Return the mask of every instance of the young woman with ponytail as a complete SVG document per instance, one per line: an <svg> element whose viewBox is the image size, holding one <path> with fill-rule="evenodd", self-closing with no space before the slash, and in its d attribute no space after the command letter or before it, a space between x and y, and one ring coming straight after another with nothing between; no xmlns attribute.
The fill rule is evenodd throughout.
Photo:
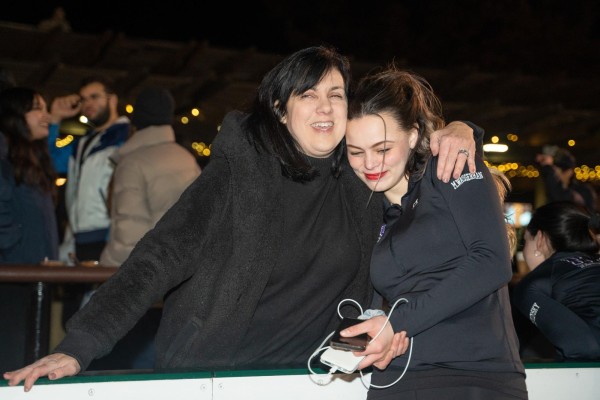
<svg viewBox="0 0 600 400"><path fill-rule="evenodd" d="M393 308L387 324L385 316L376 317L346 330L347 337L366 332L372 337L383 331L366 349L360 367L375 366L368 399L410 398L426 399L527 399L527 393L523 366L519 357L516 335L512 322L507 286L512 276L511 258L501 201L495 181L479 154L473 154L466 149L457 149L458 157L475 161L477 172L471 173L465 169L460 177L444 182L435 178L435 171L440 160L430 152L430 133L444 126L440 102L427 82L418 75L392 67L360 81L349 105L346 141L350 166L371 191L384 193L384 222L371 259L371 278L380 300L373 308L383 308L382 298L391 305L404 298L408 301ZM388 353L388 358L380 358L381 347L392 349L392 336L405 331L412 342L410 350L403 355Z"/></svg>
<svg viewBox="0 0 600 400"><path fill-rule="evenodd" d="M555 347L557 359L567 361L600 360L600 263L599 244L596 236L600 230L600 214L591 215L582 207L570 202L553 202L536 209L524 235L525 243L523 251L526 263L531 271L519 283L514 289L513 300L515 305L544 335Z"/></svg>

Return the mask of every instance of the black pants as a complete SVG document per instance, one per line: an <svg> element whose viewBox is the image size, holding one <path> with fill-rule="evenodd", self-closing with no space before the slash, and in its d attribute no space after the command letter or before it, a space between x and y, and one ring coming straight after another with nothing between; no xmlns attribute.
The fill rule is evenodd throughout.
<svg viewBox="0 0 600 400"><path fill-rule="evenodd" d="M390 400L394 399L405 400L526 400L528 396L524 376L518 373L499 373L478 371L466 372L457 371L455 375L451 370L439 369L433 369L429 371L408 371L402 380L387 389L369 389L367 400ZM386 371L375 371L372 376L372 384L380 386L387 386L396 380L401 374L401 370L390 368Z"/></svg>
<svg viewBox="0 0 600 400"><path fill-rule="evenodd" d="M511 395L488 389L476 387L449 387L447 388L434 388L417 390L398 393L389 393L384 395L380 395L375 391L369 391L368 400L374 399L387 400L475 400L515 400L524 398L522 397L516 397Z"/></svg>
<svg viewBox="0 0 600 400"><path fill-rule="evenodd" d="M21 368L25 365L25 358L27 337L29 328L28 322L32 317L31 301L32 295L32 285L23 283L0 283L0 372L10 371Z"/></svg>

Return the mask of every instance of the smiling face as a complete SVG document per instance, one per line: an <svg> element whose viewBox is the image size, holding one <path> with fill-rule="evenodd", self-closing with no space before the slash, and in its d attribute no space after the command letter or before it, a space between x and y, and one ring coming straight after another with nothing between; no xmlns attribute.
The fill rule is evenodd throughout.
<svg viewBox="0 0 600 400"><path fill-rule="evenodd" d="M399 204L402 196L406 193L408 181L405 175L405 170L411 150L415 147L418 137L416 128L408 132L402 129L391 115L387 113L383 113L379 115L367 115L350 120L347 124L346 140L349 163L359 178L372 190L379 192L385 192L385 196L393 203Z"/></svg>
<svg viewBox="0 0 600 400"><path fill-rule="evenodd" d="M31 137L31 140L39 140L47 137L49 132L49 128L50 116L48 112L46 103L40 95L35 95L31 110L25 113L25 119L29 129Z"/></svg>
<svg viewBox="0 0 600 400"><path fill-rule="evenodd" d="M339 71L334 69L324 75L316 86L302 93L293 94L286 103L286 114L281 120L295 139L304 154L317 158L324 158L330 156L344 136L347 114L347 100L343 78Z"/></svg>

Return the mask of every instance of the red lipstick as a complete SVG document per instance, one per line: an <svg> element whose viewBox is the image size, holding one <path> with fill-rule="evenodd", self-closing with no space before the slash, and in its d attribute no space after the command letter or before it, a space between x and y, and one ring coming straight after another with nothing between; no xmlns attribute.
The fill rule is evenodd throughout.
<svg viewBox="0 0 600 400"><path fill-rule="evenodd" d="M387 174L387 170L383 172L374 174L370 174L366 173L364 174L367 179L367 180L376 181L383 177Z"/></svg>

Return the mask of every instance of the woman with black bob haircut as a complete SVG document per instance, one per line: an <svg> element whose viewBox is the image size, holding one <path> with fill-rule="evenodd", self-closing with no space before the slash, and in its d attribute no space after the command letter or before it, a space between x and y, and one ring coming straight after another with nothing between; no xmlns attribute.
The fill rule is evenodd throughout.
<svg viewBox="0 0 600 400"><path fill-rule="evenodd" d="M334 70L340 73L344 86L339 89L345 96L348 92L351 77L349 61L331 48L321 47L319 48L308 48L295 53L276 66L265 76L259 88L249 116L244 126L250 134L250 139L259 151L264 151L272 155L280 162L283 175L299 182L311 181L318 173L306 157L298 140L290 130L285 122L288 116L287 104L291 97L301 95L318 84L327 73ZM341 159L343 152L341 142L335 148L331 166L334 176L339 176Z"/></svg>
<svg viewBox="0 0 600 400"><path fill-rule="evenodd" d="M212 144L211 159L197 180L186 189L178 201L138 243L115 275L100 287L88 303L67 322L66 336L53 353L22 369L3 374L12 386L25 379L25 390L29 391L38 377L48 375L50 379L77 374L95 358L107 353L152 305L163 299L163 313L156 339L156 368L257 369L305 367L308 359L326 335L338 325L337 306L342 299L351 298L365 306L370 302L372 291L369 280L369 261L382 218L381 203L369 200L370 193L349 169L339 167L345 162L340 147L346 128L349 70L347 59L329 47L311 47L290 55L265 76L259 87L254 105L249 113L233 111L226 115ZM473 130L459 122L455 130L442 131L451 147L474 147ZM450 157L453 170L456 158Z"/></svg>
<svg viewBox="0 0 600 400"><path fill-rule="evenodd" d="M525 243L523 252L526 263L531 271L514 287L513 302L520 312L524 314L555 347L557 360L571 361L600 360L600 263L599 244L596 236L600 230L600 215L596 214L591 215L582 207L570 202L552 202L535 210L524 234Z"/></svg>

